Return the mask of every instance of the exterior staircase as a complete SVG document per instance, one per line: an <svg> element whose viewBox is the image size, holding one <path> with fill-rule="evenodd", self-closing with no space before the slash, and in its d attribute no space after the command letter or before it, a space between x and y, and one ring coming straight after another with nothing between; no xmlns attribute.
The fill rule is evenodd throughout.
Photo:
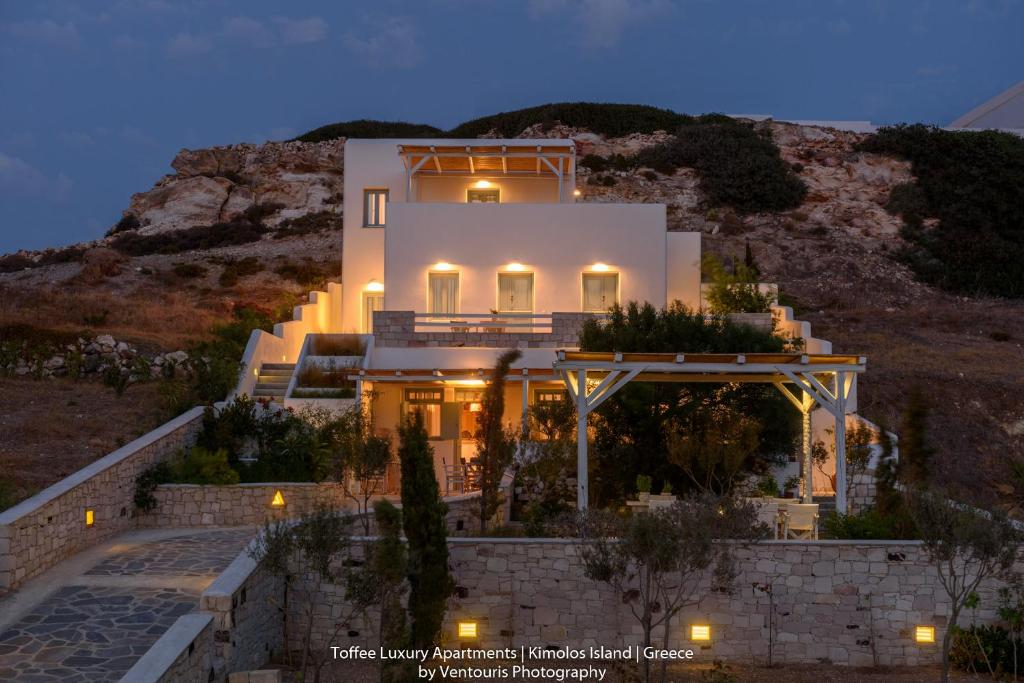
<svg viewBox="0 0 1024 683"><path fill-rule="evenodd" d="M280 363L263 363L259 370L255 387L253 393L253 398L257 400L266 399L283 404L288 385L295 366L294 364Z"/></svg>

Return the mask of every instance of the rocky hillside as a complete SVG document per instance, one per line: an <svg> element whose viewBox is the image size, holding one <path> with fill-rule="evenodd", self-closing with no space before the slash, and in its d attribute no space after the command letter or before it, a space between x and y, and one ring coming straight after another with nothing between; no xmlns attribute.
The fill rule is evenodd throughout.
<svg viewBox="0 0 1024 683"><path fill-rule="evenodd" d="M784 299L814 325L815 333L833 340L836 351L862 353L870 359L860 393L862 413L895 430L909 390L920 388L932 404L931 436L939 454L938 476L960 496L1011 503L1024 494L1024 483L1013 480L1010 463L1024 463L1024 307L1020 302L958 297L916 282L911 272L891 255L902 248L901 219L885 211L891 188L914 179L908 162L854 149L863 136L831 129L763 122L784 159L808 187L802 205L790 211L742 215L707 203L696 172L686 167L668 175L644 168L593 171L580 165L581 202L661 202L667 205L671 230L703 231L705 248L729 258L751 248L765 280L778 282ZM17 254L19 268L0 275L0 324L29 323L42 319L28 304L43 298L50 324L67 329L83 328L82 310L104 309L106 317L87 326L132 341L149 341L170 351L242 302L284 310L312 285L339 274L343 140L245 145L182 151L171 164L175 171L147 191L134 195L114 234L97 243L76 246L77 255L60 256L66 250ZM577 141L579 158L627 156L667 140L666 132L640 133L611 138L583 129L551 124L525 129L520 137L571 137ZM113 253L107 265L95 266L97 250ZM227 243L215 236L232 232L246 236ZM171 333L167 320L182 321ZM64 286L85 281L89 288Z"/></svg>

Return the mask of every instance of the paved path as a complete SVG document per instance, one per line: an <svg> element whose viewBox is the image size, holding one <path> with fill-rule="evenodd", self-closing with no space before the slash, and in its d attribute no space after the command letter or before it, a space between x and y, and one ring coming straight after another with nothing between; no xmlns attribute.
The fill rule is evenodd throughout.
<svg viewBox="0 0 1024 683"><path fill-rule="evenodd" d="M33 683L115 683L181 615L197 610L199 594L235 558L255 532L250 528L202 530L183 529L129 532L84 552L23 585L17 592L0 600L0 680Z"/></svg>

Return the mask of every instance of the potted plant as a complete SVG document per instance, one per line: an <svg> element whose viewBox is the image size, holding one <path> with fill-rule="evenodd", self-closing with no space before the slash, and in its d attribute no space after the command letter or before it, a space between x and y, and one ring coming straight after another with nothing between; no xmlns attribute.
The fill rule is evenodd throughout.
<svg viewBox="0 0 1024 683"><path fill-rule="evenodd" d="M770 474L764 474L757 480L756 491L763 497L768 498L779 497L780 493L778 483L775 477Z"/></svg>
<svg viewBox="0 0 1024 683"><path fill-rule="evenodd" d="M675 502L676 498L672 493L673 489L671 482L665 481L662 487L661 493L656 495L650 495L649 502L652 506L665 507L669 506Z"/></svg>
<svg viewBox="0 0 1024 683"><path fill-rule="evenodd" d="M798 475L792 475L785 480L783 488L784 488L784 496L787 498L795 498L799 497L802 478Z"/></svg>
<svg viewBox="0 0 1024 683"><path fill-rule="evenodd" d="M651 477L646 475L638 475L636 479L637 497L639 501L645 502L649 501L652 482Z"/></svg>

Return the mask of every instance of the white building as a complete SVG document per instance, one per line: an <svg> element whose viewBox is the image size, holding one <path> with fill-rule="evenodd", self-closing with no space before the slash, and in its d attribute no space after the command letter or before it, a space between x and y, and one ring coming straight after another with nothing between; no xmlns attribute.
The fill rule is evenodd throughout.
<svg viewBox="0 0 1024 683"><path fill-rule="evenodd" d="M678 301L692 308L700 307L700 233L668 232L664 204L577 203L575 144L570 140L435 139L346 141L342 283L312 294L310 304L297 308L294 321L278 325L273 334L255 331L245 355L246 370L237 392L275 399L288 405L368 402L375 429L392 434L408 411L422 412L435 450L435 469L444 493L463 485L464 464L475 455L476 418L488 371L501 349L519 347L524 353L507 380L506 419L519 425L530 405L546 401L575 400L583 431L590 411L630 380L773 382L788 394L806 418L805 452L810 452L811 409L817 404L842 417L855 411L855 377L864 367L864 358L830 355L831 344L810 336L809 325L793 320L788 309L776 311L780 329L806 341L805 353L746 358L743 354L686 359L683 354L574 354L583 320L601 315L616 302L645 301L660 307ZM331 364L342 369L354 386L343 391L304 386L307 367ZM587 500L587 443L580 439L579 504ZM845 428L845 417L833 422L838 434Z"/></svg>

